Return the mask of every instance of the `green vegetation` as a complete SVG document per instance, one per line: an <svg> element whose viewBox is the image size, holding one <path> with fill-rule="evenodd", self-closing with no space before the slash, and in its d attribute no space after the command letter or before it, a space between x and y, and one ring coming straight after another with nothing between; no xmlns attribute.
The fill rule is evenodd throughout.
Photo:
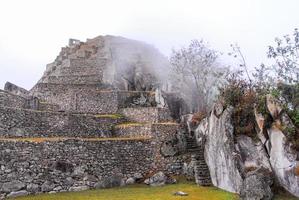
<svg viewBox="0 0 299 200"><path fill-rule="evenodd" d="M88 200L153 200L215 200L239 200L238 195L221 190L214 187L199 187L194 183L188 182L184 182L178 184L168 185L161 187L152 187L144 185L135 185L118 188L95 190L91 190L79 192L69 192L53 194L48 194L32 195L23 197L15 198L18 200ZM287 194L279 194L273 199L278 200L295 200L298 199ZM188 196L174 196L173 193L178 191L183 191L189 194Z"/></svg>
<svg viewBox="0 0 299 200"><path fill-rule="evenodd" d="M162 186L164 187L152 187L144 185L136 185L119 188L108 189L98 190L92 190L80 192L61 193L55 194L44 194L32 196L17 198L19 200L87 200L85 199L92 200L178 200L182 199L195 200L232 200L237 199L237 195L212 187L199 187L194 183L184 182L184 183ZM188 196L174 196L173 193L177 191L183 191L189 194Z"/></svg>
<svg viewBox="0 0 299 200"><path fill-rule="evenodd" d="M224 103L225 107L232 106L234 109L232 115L232 123L234 127L234 133L237 135L246 135L254 138L256 137L255 124L254 106L256 101L256 92L253 91L247 82L234 75L228 79L229 84L226 85L221 91L221 96Z"/></svg>

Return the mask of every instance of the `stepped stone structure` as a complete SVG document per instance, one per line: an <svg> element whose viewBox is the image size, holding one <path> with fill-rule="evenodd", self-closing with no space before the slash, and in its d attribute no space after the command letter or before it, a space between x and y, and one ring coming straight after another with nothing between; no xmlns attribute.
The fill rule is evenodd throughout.
<svg viewBox="0 0 299 200"><path fill-rule="evenodd" d="M205 160L204 153L204 144L202 143L199 145L198 145L194 136L192 137L187 137L187 149L191 154L191 161L194 165L194 177L197 184L203 186L210 186L213 184L212 183L209 170Z"/></svg>
<svg viewBox="0 0 299 200"><path fill-rule="evenodd" d="M76 191L91 188L106 187L104 183L111 182L120 184L127 179L134 177L136 173L144 177L157 171L162 171L168 174L176 174L180 173L185 157L179 153L182 145L177 133L178 124L173 120L165 94L162 90L165 86L161 72L167 64L167 60L154 48L144 43L113 36L100 36L93 39L89 39L85 42L71 39L68 46L63 48L53 63L48 64L45 73L35 86L29 91L8 82L0 93L0 198L43 192Z"/></svg>

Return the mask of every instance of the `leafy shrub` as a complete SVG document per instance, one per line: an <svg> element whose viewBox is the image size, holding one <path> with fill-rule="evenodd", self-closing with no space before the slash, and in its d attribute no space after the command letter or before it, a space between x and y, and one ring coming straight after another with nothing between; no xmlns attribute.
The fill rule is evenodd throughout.
<svg viewBox="0 0 299 200"><path fill-rule="evenodd" d="M233 77L229 80L229 84L221 90L221 94L226 106L233 106L234 110L232 116L232 121L235 131L236 136L241 134L250 136L255 138L255 122L254 107L256 100L256 93L251 89L250 85L245 82L247 81Z"/></svg>
<svg viewBox="0 0 299 200"><path fill-rule="evenodd" d="M194 114L193 113L192 120L192 124L195 125L200 123L207 115L205 112L198 112Z"/></svg>

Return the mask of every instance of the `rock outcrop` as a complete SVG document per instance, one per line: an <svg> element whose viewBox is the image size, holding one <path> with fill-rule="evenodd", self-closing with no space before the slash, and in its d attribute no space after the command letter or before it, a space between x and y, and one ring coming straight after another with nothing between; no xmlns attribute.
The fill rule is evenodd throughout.
<svg viewBox="0 0 299 200"><path fill-rule="evenodd" d="M273 180L271 176L265 176L265 172L261 170L256 170L258 171L253 171L248 173L244 179L241 189L240 196L241 199L250 200L270 200L273 198L273 194L270 185L271 185Z"/></svg>
<svg viewBox="0 0 299 200"><path fill-rule="evenodd" d="M299 177L296 171L299 167L299 152L296 152L296 150L292 149L292 142L288 141L285 134L290 134L288 133L284 133L283 129L287 131L295 128L291 121L289 117L282 108L279 102L272 96L268 95L267 98L267 107L274 121L271 128L267 129L268 139L268 152L270 156L270 162L274 172L279 184L284 188L295 196L299 197Z"/></svg>
<svg viewBox="0 0 299 200"><path fill-rule="evenodd" d="M267 107L273 119L273 123L271 128L265 129L265 120L263 116L255 111L257 126L256 139L245 135L235 135L231 120L232 112L234 108L230 107L224 109L223 106L216 104L211 114L200 123L195 132L198 143L205 139L205 158L209 168L213 185L228 191L239 193L242 199L271 199L273 195L271 188L276 179L278 184L295 196L299 196L299 178L297 173L298 165L298 153L292 147L292 142L287 139L284 132L280 127L285 127L294 128L294 126L289 118L277 101L272 97L267 97Z"/></svg>
<svg viewBox="0 0 299 200"><path fill-rule="evenodd" d="M239 164L239 154L236 150L234 142L234 136L233 132L234 130L230 120L232 111L232 108L227 108L229 109L224 110L220 117L218 118L213 111L210 116L202 121L198 127L195 132L198 143L205 137L205 156L207 164L209 168L212 181L213 185L220 188L231 192L235 192L239 193L242 182L242 178L240 169Z"/></svg>
<svg viewBox="0 0 299 200"><path fill-rule="evenodd" d="M299 176L295 174L295 169L299 167L297 158L297 154L290 149L290 144L286 143L286 138L282 131L274 127L268 130L270 145L271 143L271 148L269 152L271 165L279 184L288 191L295 196L299 197Z"/></svg>

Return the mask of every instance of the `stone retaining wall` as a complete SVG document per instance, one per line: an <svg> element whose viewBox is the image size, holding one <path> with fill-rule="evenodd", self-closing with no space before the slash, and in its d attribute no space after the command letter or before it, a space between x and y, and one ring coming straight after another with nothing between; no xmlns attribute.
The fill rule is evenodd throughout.
<svg viewBox="0 0 299 200"><path fill-rule="evenodd" d="M71 191L80 188L94 188L102 180L106 178L112 179L116 176L123 178L127 178L137 173L144 175L150 171L154 162L153 142L149 140L99 141L69 140L63 141L39 142L24 142L0 141L0 194L4 193L8 194L15 191L25 190L29 193L57 191Z"/></svg>
<svg viewBox="0 0 299 200"><path fill-rule="evenodd" d="M78 137L111 137L114 125L125 121L124 119L119 117L118 115L114 116L114 115L105 117L105 115L98 116L94 115L78 114L71 114L60 112L50 112L30 110L24 109L20 109L5 107L0 107L0 137L6 136L7 137L49 137L55 136Z"/></svg>
<svg viewBox="0 0 299 200"><path fill-rule="evenodd" d="M22 96L15 95L3 90L0 90L0 105L4 106L8 106L18 108L23 108L25 107L27 102L26 98L20 97Z"/></svg>
<svg viewBox="0 0 299 200"><path fill-rule="evenodd" d="M133 123L131 124L124 124L116 125L114 129L114 136L119 137L137 137L139 136L152 137L152 128L151 124L143 124L137 123Z"/></svg>
<svg viewBox="0 0 299 200"><path fill-rule="evenodd" d="M49 192L76 191L84 189L102 187L105 183L117 180L124 181L138 173L145 178L150 174L159 171L163 171L169 174L181 174L183 163L187 157L181 156L165 156L161 154L161 149L164 144L176 137L177 124L157 124L152 126L153 134L151 138L146 137L132 138L114 138L100 139L96 138L86 139L73 139L55 138L47 140L47 137L40 141L33 138L29 139L14 139L0 138L0 196L35 193L42 192Z"/></svg>
<svg viewBox="0 0 299 200"><path fill-rule="evenodd" d="M144 123L151 122L149 123L154 123L171 121L172 119L171 117L168 109L153 107L138 107L134 108L123 108L118 111L125 116L131 121L139 122Z"/></svg>
<svg viewBox="0 0 299 200"><path fill-rule="evenodd" d="M43 84L38 84L32 89L31 94L50 104L55 104L59 106L61 110L67 111L87 113L116 113L118 108L117 97L117 92L115 91L106 90L102 87L95 84L87 85L73 85L53 84L49 84L41 83Z"/></svg>
<svg viewBox="0 0 299 200"><path fill-rule="evenodd" d="M51 104L46 102L41 102L43 101L39 102L38 106L38 110L43 111L57 111L61 110L59 106L55 104Z"/></svg>

